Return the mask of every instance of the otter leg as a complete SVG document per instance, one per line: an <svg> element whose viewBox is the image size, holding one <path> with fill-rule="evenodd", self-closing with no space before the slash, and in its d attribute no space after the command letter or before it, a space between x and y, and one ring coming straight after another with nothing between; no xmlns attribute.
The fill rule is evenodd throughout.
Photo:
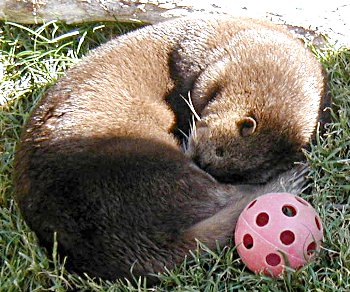
<svg viewBox="0 0 350 292"><path fill-rule="evenodd" d="M192 241L194 237L211 248L215 248L217 241L223 246L233 235L233 233L236 222L240 214L247 204L255 198L266 193L277 192L287 192L295 194L299 194L304 188L307 182L305 176L309 169L307 164L301 164L288 171L287 171L264 185L241 185L233 186L227 185L227 189L231 187L231 193L235 195L228 201L227 205L218 212L212 216L190 227L184 234L184 240Z"/></svg>

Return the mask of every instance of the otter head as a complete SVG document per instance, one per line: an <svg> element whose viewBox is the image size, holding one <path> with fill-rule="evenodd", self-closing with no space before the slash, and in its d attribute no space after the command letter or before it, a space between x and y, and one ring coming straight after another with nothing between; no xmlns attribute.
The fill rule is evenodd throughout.
<svg viewBox="0 0 350 292"><path fill-rule="evenodd" d="M313 133L317 122L318 106L316 100L308 101L312 98L305 95L305 83L300 76L293 76L293 72L285 70L288 74L284 74L278 67L266 62L262 66L249 60L238 63L229 58L224 58L209 67L200 75L191 94L192 102L200 118L197 122L189 138L186 153L197 165L221 182L234 183L264 183L280 173L292 167L294 162L300 160L303 156L301 149L308 144Z"/></svg>
<svg viewBox="0 0 350 292"><path fill-rule="evenodd" d="M187 153L198 166L210 174L219 181L225 183L265 183L271 178L283 171L291 167L293 162L299 159L301 154L300 149L297 144L290 141L287 136L283 136L278 131L266 129L259 124L259 120L252 116L236 116L229 112L224 115L212 116L208 116L197 122L196 128L190 137L188 142Z"/></svg>

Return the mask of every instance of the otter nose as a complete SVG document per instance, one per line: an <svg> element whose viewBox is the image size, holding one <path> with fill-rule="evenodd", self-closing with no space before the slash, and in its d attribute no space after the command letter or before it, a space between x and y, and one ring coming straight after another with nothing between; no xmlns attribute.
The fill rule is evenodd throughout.
<svg viewBox="0 0 350 292"><path fill-rule="evenodd" d="M219 158L223 158L225 155L225 149L222 147L220 146L216 148L215 151L215 155Z"/></svg>
<svg viewBox="0 0 350 292"><path fill-rule="evenodd" d="M207 171L210 166L211 166L209 162L203 162L199 156L200 155L196 155L196 156L192 158L193 161L196 165L202 169L202 170Z"/></svg>

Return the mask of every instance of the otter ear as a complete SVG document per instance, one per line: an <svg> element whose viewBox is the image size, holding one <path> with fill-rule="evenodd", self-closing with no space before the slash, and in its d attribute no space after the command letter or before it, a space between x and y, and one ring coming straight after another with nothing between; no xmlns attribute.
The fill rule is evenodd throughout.
<svg viewBox="0 0 350 292"><path fill-rule="evenodd" d="M242 137L246 137L251 135L255 132L257 124L255 119L251 117L244 117L238 122L238 126L240 133Z"/></svg>

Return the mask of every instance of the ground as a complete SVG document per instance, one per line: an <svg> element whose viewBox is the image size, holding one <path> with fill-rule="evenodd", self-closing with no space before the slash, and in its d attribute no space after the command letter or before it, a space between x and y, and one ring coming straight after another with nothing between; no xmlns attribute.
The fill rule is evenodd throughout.
<svg viewBox="0 0 350 292"><path fill-rule="evenodd" d="M288 24L289 25L298 26L328 35L332 43L336 43L339 45L345 45L350 46L350 4L349 0L318 1L298 0L289 1L269 0L260 1L252 0L239 0L237 1L232 1L232 6L229 11L236 14L254 17L265 17L275 22Z"/></svg>

